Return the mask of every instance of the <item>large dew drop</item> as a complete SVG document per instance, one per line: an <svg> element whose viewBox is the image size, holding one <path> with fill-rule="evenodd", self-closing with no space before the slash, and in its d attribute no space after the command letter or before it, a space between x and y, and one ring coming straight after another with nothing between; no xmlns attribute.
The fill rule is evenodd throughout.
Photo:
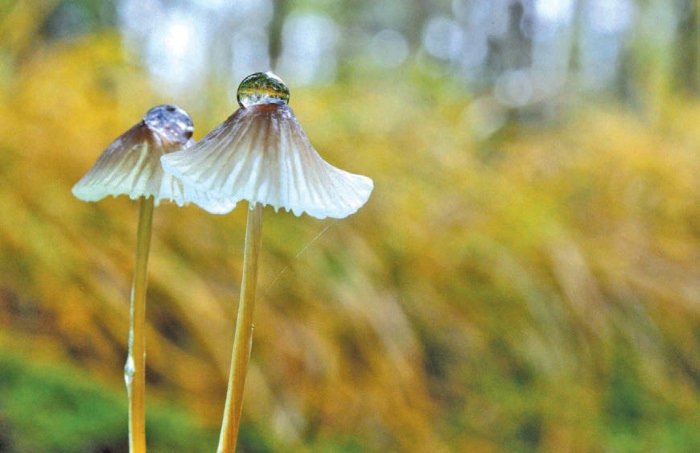
<svg viewBox="0 0 700 453"><path fill-rule="evenodd" d="M163 136L168 140L172 142L185 144L192 137L194 129L193 122L189 115L182 109L173 105L160 105L148 111L143 120L147 127L153 131Z"/></svg>
<svg viewBox="0 0 700 453"><path fill-rule="evenodd" d="M268 104L272 103L281 104L287 104L289 100L290 96L288 88L284 82L277 76L271 72L259 72L247 76L240 84L237 93L237 98L240 106L244 108L260 104Z"/></svg>

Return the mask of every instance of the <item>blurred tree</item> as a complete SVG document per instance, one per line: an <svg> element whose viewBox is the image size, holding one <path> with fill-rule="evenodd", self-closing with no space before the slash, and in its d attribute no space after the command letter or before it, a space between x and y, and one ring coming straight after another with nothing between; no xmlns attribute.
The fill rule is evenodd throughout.
<svg viewBox="0 0 700 453"><path fill-rule="evenodd" d="M485 63L488 72L494 78L506 72L530 67L532 63L532 41L530 33L525 33L526 29L532 30L534 20L531 6L528 15L522 1L510 3L507 8L507 28L504 34L489 40L489 55Z"/></svg>
<svg viewBox="0 0 700 453"><path fill-rule="evenodd" d="M52 40L63 39L114 27L117 23L116 6L114 0L61 0L55 4L42 27L42 34L48 39Z"/></svg>
<svg viewBox="0 0 700 453"><path fill-rule="evenodd" d="M679 11L678 15L679 19L676 30L676 46L677 52L671 53L675 58L675 63L676 67L675 78L676 85L682 93L691 94L695 96L700 95L700 17L699 4L698 0L677 0L676 4Z"/></svg>
<svg viewBox="0 0 700 453"><path fill-rule="evenodd" d="M278 60L282 51L282 32L285 19L288 13L288 8L292 2L290 2L283 0L275 0L274 5L274 12L268 28L269 44L269 51L271 67L275 68Z"/></svg>

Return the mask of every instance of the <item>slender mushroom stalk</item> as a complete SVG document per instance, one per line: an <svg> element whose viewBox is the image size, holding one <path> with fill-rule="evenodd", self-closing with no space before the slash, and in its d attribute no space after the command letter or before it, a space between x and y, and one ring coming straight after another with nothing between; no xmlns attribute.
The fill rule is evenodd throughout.
<svg viewBox="0 0 700 453"><path fill-rule="evenodd" d="M367 201L373 188L372 179L335 168L323 160L313 148L288 104L289 92L283 81L269 72L251 74L240 83L237 95L240 108L186 152L171 153L162 157L164 170L182 180L184 185L201 198L193 197L192 201L212 213L222 214L231 211L238 201L247 200L249 205L245 242L242 280L228 388L218 453L234 453L240 423L244 385L252 343L253 313L262 228L263 206L267 205L288 210L299 216L304 212L319 219L328 217L342 218L354 213Z"/></svg>
<svg viewBox="0 0 700 453"><path fill-rule="evenodd" d="M124 375L129 403L129 445L131 453L144 453L146 449L145 410L145 378L146 360L145 337L147 272L154 206L164 199L169 199L182 206L187 200L184 187L179 181L163 172L159 158L166 153L181 150L192 144L193 124L188 114L180 108L169 105L162 105L151 109L141 121L118 138L105 150L91 169L72 189L74 196L85 201L97 201L109 195L116 196L124 194L133 199L140 199L140 208L134 271L130 304L130 323L128 341L128 355L125 366Z"/></svg>
<svg viewBox="0 0 700 453"><path fill-rule="evenodd" d="M244 249L243 268L240 297L232 355L232 361L218 451L223 452L233 452L235 449L242 409L243 392L252 345L253 329L253 318L258 268L258 260L261 247L262 235L263 205L256 202L248 211Z"/></svg>
<svg viewBox="0 0 700 453"><path fill-rule="evenodd" d="M135 453L146 452L145 409L145 382L146 352L145 337L147 273L151 236L154 201L153 197L141 197L134 270L130 300L130 320L128 340L128 353L124 369L124 376L128 398L129 438L130 452Z"/></svg>

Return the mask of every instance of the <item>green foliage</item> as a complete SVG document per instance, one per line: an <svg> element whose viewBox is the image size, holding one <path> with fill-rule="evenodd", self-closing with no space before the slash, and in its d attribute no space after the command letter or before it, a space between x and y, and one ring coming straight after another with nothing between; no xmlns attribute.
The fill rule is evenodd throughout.
<svg viewBox="0 0 700 453"><path fill-rule="evenodd" d="M124 395L88 379L82 371L64 366L29 364L26 357L4 353L0 358L0 395L3 395L0 411L3 431L4 452L91 452L102 451L118 452L127 450L126 405ZM215 433L203 429L191 418L170 408L160 408L152 411L148 418L150 452L186 451L212 451L215 447Z"/></svg>

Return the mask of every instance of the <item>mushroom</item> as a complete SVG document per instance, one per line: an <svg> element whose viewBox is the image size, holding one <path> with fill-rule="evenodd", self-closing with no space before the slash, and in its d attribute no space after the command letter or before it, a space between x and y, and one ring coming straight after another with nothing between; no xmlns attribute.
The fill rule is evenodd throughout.
<svg viewBox="0 0 700 453"><path fill-rule="evenodd" d="M207 196L203 199L193 198L192 201L213 213L222 214L230 211L238 201L246 200L253 206L258 203L288 210L299 216L304 212L316 218L343 218L357 211L367 200L373 188L372 180L364 176L352 174L334 167L323 160L312 146L288 105L289 92L285 84L276 75L269 73L254 73L242 81L238 90L239 109L186 152L176 152L162 157L163 169ZM222 206L212 207L212 196L222 202Z"/></svg>
<svg viewBox="0 0 700 453"><path fill-rule="evenodd" d="M231 369L218 453L231 453L235 448L241 412L243 391L252 342L253 314L264 205L271 205L277 212L281 207L299 216L303 213L321 219L328 217L343 218L354 213L367 202L374 185L370 178L341 170L325 162L313 148L288 104L289 90L282 80L271 72L253 74L245 78L238 88L237 97L240 108L186 152L177 152L165 155L161 159L165 171L182 180L186 187L192 187L192 201L213 213L222 214L231 210L239 200L247 200L249 205L246 228L242 282L233 349Z"/></svg>
<svg viewBox="0 0 700 453"><path fill-rule="evenodd" d="M182 205L186 203L190 194L177 179L163 172L160 161L161 155L184 149L192 144L193 122L184 109L171 105L160 105L148 111L142 121L135 125L115 140L100 156L93 166L72 189L73 195L84 201L98 201L107 196L127 195L132 199L140 199L140 206L135 263L130 302L130 324L128 344L128 355L125 366L125 380L129 401L129 443L131 452L145 452L145 329L147 272L154 206L165 198ZM201 203L206 204L206 198L201 195L196 196Z"/></svg>

